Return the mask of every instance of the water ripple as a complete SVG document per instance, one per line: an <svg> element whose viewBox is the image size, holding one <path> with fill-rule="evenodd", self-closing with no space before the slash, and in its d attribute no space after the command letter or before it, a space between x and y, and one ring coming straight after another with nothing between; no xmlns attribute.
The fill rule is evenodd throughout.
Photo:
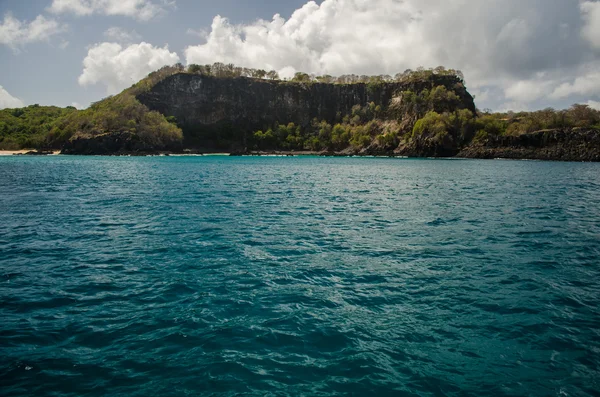
<svg viewBox="0 0 600 397"><path fill-rule="evenodd" d="M311 396L349 395L464 396L472 395L589 396L600 390L600 193L600 165L592 164L505 161L462 161L390 159L169 157L120 158L54 156L50 158L2 157L0 165L0 396L210 395Z"/></svg>

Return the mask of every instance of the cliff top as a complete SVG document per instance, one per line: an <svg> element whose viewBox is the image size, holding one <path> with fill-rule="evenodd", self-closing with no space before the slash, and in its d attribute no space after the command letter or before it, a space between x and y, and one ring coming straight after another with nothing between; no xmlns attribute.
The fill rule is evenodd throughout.
<svg viewBox="0 0 600 397"><path fill-rule="evenodd" d="M137 95L150 90L159 83L169 77L182 74L200 76L208 78L227 79L251 79L258 82L270 82L276 84L296 84L300 85L315 84L325 84L348 85L356 84L375 85L386 83L396 83L406 85L420 85L429 86L459 84L464 85L464 77L461 71L452 69L446 69L440 66L433 69L418 68L417 70L409 70L393 75L376 75L372 76L351 74L338 76L324 75L317 75L298 72L291 79L281 79L275 71L267 72L263 70L239 67L229 64L216 63L212 65L190 65L186 68L181 64L166 66L152 73L125 91Z"/></svg>

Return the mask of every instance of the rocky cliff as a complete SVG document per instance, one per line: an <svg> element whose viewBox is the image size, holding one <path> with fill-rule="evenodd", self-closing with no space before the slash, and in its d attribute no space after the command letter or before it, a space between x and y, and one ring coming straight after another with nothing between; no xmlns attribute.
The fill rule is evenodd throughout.
<svg viewBox="0 0 600 397"><path fill-rule="evenodd" d="M588 128L575 128L571 129L562 129L544 130L517 136L504 136L492 137L484 143L473 143L458 153L457 157L490 159L495 158L518 159L556 160L565 161L600 161L600 130Z"/></svg>
<svg viewBox="0 0 600 397"><path fill-rule="evenodd" d="M406 83L393 82L369 84L349 84L295 83L280 81L271 81L241 77L235 78L219 78L183 73L179 73L164 79L147 92L138 95L137 99L149 108L165 115L175 117L184 134L184 146L193 147L235 149L244 147L249 133L268 128L276 123L294 123L304 128L308 127L313 119L330 123L339 122L345 116L351 114L353 106L364 106L372 102L386 110L396 95L405 90L416 92L442 85L457 93L461 102L459 107L475 111L473 99L456 76L434 76L430 79Z"/></svg>
<svg viewBox="0 0 600 397"><path fill-rule="evenodd" d="M143 154L190 151L202 152L225 151L244 153L251 151L309 151L326 154L354 155L390 155L395 156L535 159L575 161L600 161L600 130L594 115L580 115L575 111L556 113L554 118L572 126L527 133L519 129L521 125L528 126L527 121L539 121L540 114L523 115L510 120L496 115L477 115L473 99L458 75L430 73L412 75L402 81L344 84L305 83L267 80L244 77L217 77L177 71L173 73L146 79L115 97L105 99L86 111L79 112L73 122L67 124L80 128L91 125L90 131L77 131L62 148L65 154ZM590 127L581 128L585 120Z"/></svg>

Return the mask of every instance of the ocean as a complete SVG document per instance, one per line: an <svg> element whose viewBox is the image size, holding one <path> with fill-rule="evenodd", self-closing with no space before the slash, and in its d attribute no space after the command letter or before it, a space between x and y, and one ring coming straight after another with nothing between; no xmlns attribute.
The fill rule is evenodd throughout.
<svg viewBox="0 0 600 397"><path fill-rule="evenodd" d="M158 157L0 156L0 396L175 396L192 395L247 396L597 396L600 385L600 164L531 161L294 157Z"/></svg>

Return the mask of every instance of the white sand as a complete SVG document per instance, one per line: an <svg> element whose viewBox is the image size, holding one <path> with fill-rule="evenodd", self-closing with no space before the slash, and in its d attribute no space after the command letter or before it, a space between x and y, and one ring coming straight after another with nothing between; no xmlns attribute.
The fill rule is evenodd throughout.
<svg viewBox="0 0 600 397"><path fill-rule="evenodd" d="M22 150L0 150L0 156L5 156L19 154L24 154L30 151L35 150L33 149L24 149ZM60 151L53 151L52 155L56 155L60 153Z"/></svg>

